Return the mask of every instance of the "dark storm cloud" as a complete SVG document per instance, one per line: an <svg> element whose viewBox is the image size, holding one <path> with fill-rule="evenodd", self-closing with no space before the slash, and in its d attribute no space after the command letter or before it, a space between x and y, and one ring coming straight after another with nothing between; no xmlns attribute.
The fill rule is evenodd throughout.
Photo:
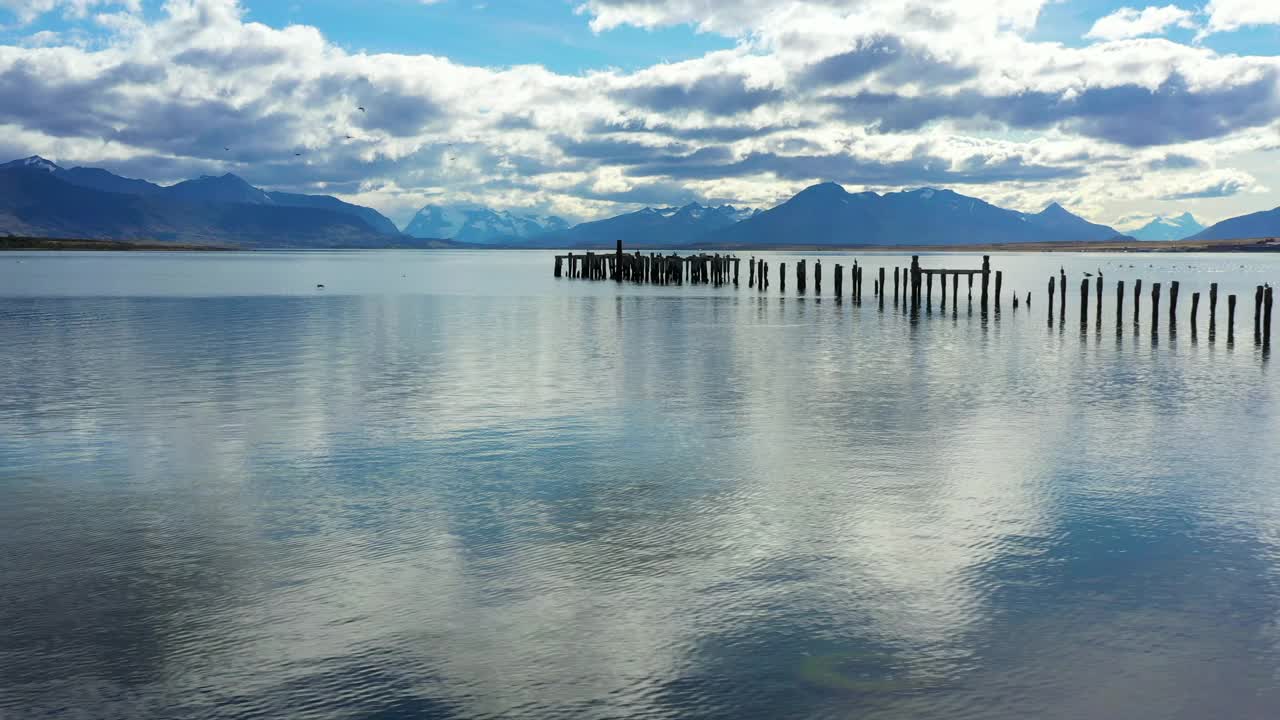
<svg viewBox="0 0 1280 720"><path fill-rule="evenodd" d="M1132 147L1143 147L1219 137L1241 129L1263 125L1273 121L1280 109L1276 72L1267 72L1257 81L1220 89L1192 91L1183 77L1174 74L1154 91L1133 84L1112 88L1090 88L1071 98L1047 92L1029 92L1008 96L991 96L970 90L948 95L910 97L889 93L862 93L830 99L845 119L873 125L883 132L904 132L918 130L930 122L944 118L986 117L1016 128L1041 129L1057 124L1083 135Z"/></svg>
<svg viewBox="0 0 1280 720"><path fill-rule="evenodd" d="M605 164L624 165L649 162L656 156L672 152L679 152L688 148L683 144L668 143L661 147L627 140L618 140L606 138L589 138L585 140L572 140L562 137L554 138L563 152L570 157L603 161Z"/></svg>
<svg viewBox="0 0 1280 720"><path fill-rule="evenodd" d="M87 80L60 80L29 61L19 60L0 72L0 120L41 131L50 135L62 137L104 137L114 132L113 127L129 110L129 103L118 88L154 75L143 66L127 63L108 69L98 77Z"/></svg>
<svg viewBox="0 0 1280 720"><path fill-rule="evenodd" d="M826 57L814 63L800 73L799 81L802 86L815 87L835 85L851 81L875 73L887 82L894 84L913 82L934 86L958 83L976 76L976 68L958 66L938 60L926 51L908 46L898 37L875 37L851 51Z"/></svg>
<svg viewBox="0 0 1280 720"><path fill-rule="evenodd" d="M720 74L701 77L688 84L670 83L636 87L617 91L613 94L623 101L659 112L674 112L694 110L701 110L714 115L732 115L753 110L763 105L781 100L783 93L779 90L767 87L748 87L744 76L733 74Z"/></svg>
<svg viewBox="0 0 1280 720"><path fill-rule="evenodd" d="M1192 169L1205 167L1206 163L1200 159L1181 154L1171 153L1161 158L1150 161L1146 163L1146 167L1150 170L1183 169Z"/></svg>

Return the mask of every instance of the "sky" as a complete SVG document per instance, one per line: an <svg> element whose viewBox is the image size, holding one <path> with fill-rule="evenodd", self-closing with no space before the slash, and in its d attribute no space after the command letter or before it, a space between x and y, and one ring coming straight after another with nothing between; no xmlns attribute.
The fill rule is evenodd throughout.
<svg viewBox="0 0 1280 720"><path fill-rule="evenodd" d="M39 154L65 166L90 165L163 183L230 171L265 189L330 194L378 209L402 226L423 204L471 204L585 220L653 206L697 202L769 208L814 182L836 181L851 191L947 187L1015 210L1036 211L1055 201L1092 220L1129 230L1156 216L1192 212L1204 223L1280 205L1280 1L1220 0L1147 6L1100 0L487 0L0 0L0 160Z"/></svg>

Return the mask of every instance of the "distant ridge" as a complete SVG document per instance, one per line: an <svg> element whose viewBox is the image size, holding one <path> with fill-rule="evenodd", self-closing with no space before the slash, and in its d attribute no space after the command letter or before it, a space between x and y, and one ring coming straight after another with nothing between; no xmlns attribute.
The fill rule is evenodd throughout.
<svg viewBox="0 0 1280 720"><path fill-rule="evenodd" d="M350 204L332 197L266 192L233 175L207 176L164 187L146 181L122 177L98 168L63 168L43 158L34 156L0 165L0 235L36 237L69 237L106 240L159 242L258 248L395 247L425 247L435 242L401 236L391 221L370 208Z"/></svg>
<svg viewBox="0 0 1280 720"><path fill-rule="evenodd" d="M1178 217L1156 217L1142 227L1129 233L1137 239L1148 241L1167 241L1187 238L1205 229L1203 225L1198 222L1190 212L1184 212Z"/></svg>
<svg viewBox="0 0 1280 720"><path fill-rule="evenodd" d="M1221 221L1193 235L1187 239L1198 240L1218 240L1280 237L1280 206L1271 210L1252 213Z"/></svg>

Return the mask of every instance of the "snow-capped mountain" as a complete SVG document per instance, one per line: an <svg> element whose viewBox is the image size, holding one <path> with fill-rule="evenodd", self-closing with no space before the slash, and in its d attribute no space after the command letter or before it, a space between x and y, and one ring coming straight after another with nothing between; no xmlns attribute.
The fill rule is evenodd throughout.
<svg viewBox="0 0 1280 720"><path fill-rule="evenodd" d="M638 211L597 221L583 223L564 231L551 233L536 238L532 241L541 246L580 247L606 245L620 239L626 245L653 247L675 247L695 242L706 235L752 217L758 211L726 205L714 207L692 203L679 207L645 208Z"/></svg>
<svg viewBox="0 0 1280 720"><path fill-rule="evenodd" d="M495 244L516 241L568 228L569 224L559 217L546 215L516 214L509 211L478 207L428 205L422 208L412 219L404 229L405 234L415 237L450 239L461 242L479 244Z"/></svg>
<svg viewBox="0 0 1280 720"><path fill-rule="evenodd" d="M1166 241L1187 238L1205 229L1205 227L1194 218L1190 212L1185 212L1181 215L1176 217L1158 217L1136 230L1128 233L1137 239L1153 241Z"/></svg>

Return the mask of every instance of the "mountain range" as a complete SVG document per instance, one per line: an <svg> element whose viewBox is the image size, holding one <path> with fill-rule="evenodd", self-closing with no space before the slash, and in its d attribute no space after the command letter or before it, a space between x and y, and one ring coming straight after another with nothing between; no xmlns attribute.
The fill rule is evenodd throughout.
<svg viewBox="0 0 1280 720"><path fill-rule="evenodd" d="M807 188L780 205L708 235L706 242L712 246L747 247L764 244L781 245L870 245L1002 243L1105 240L1121 235L1115 229L1086 221L1054 203L1035 215L1000 208L983 201L950 191L927 188L881 195L873 192L850 193L836 183L824 183Z"/></svg>
<svg viewBox="0 0 1280 720"><path fill-rule="evenodd" d="M234 175L206 176L165 187L137 179L122 177L98 168L64 168L37 156L0 165L0 233L23 236L152 241L259 248L333 248L424 247L439 244L405 237L381 213L331 197L263 191Z"/></svg>
<svg viewBox="0 0 1280 720"><path fill-rule="evenodd" d="M1193 235L1200 231L1206 229L1189 212L1185 212L1181 215L1176 217L1156 217L1142 227L1128 233L1136 239L1146 241L1166 241L1183 239Z"/></svg>
<svg viewBox="0 0 1280 720"><path fill-rule="evenodd" d="M522 240L548 233L566 230L570 227L566 221L556 216L524 215L514 214L508 211L477 207L457 207L426 205L414 216L403 231L409 236L424 238L450 238L456 241L473 244L490 245L502 243L517 243Z"/></svg>
<svg viewBox="0 0 1280 720"><path fill-rule="evenodd" d="M561 218L470 206L428 205L418 212L402 232L378 211L330 197L263 190L232 174L205 176L167 186L120 176L100 168L65 168L37 156L0 165L0 235L127 240L258 248L509 247L611 247L619 238L627 245L659 248L714 247L897 245L1094 241L1127 237L1108 226L1089 222L1054 202L1036 214L1010 210L950 190L929 188L889 193L849 192L835 182L813 185L766 211L692 203L679 207L652 208L571 226ZM1279 209L1233 218L1203 229L1188 212L1176 218L1158 218L1134 234L1153 239L1226 239L1280 236Z"/></svg>

